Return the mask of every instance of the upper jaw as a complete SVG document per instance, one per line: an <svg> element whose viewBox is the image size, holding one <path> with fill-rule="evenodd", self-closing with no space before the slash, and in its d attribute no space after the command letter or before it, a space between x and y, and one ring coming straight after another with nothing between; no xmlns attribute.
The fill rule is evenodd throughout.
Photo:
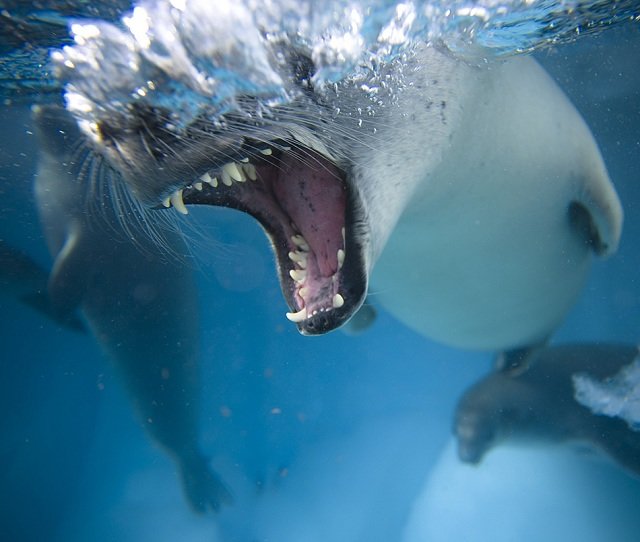
<svg viewBox="0 0 640 542"><path fill-rule="evenodd" d="M217 126L210 126L204 121L196 123L182 131L172 132L170 123L165 120L170 114L155 111L140 113L126 120L115 119L100 124L97 133L91 138L97 146L97 150L106 157L113 168L120 173L130 191L143 203L150 206L158 205L174 192L194 183L199 177L212 168L239 157L246 138L251 134L250 126L243 135Z"/></svg>

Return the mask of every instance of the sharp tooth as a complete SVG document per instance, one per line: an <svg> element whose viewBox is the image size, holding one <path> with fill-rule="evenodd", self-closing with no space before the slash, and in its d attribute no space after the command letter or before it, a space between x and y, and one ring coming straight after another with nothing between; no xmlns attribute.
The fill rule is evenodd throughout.
<svg viewBox="0 0 640 542"><path fill-rule="evenodd" d="M307 262L307 257L305 253L303 252L295 251L291 251L288 255L291 260L299 264L301 267L306 268Z"/></svg>
<svg viewBox="0 0 640 542"><path fill-rule="evenodd" d="M203 183L201 182L195 182L194 185L195 189L199 191L202 191L203 187Z"/></svg>
<svg viewBox="0 0 640 542"><path fill-rule="evenodd" d="M255 166L251 164L244 164L243 167L244 171L250 180L254 181L257 180L257 174Z"/></svg>
<svg viewBox="0 0 640 542"><path fill-rule="evenodd" d="M332 302L333 308L338 308L343 306L344 304L344 298L338 293L334 295Z"/></svg>
<svg viewBox="0 0 640 542"><path fill-rule="evenodd" d="M345 255L345 253L343 249L338 249L337 254L338 269L341 269L344 263Z"/></svg>
<svg viewBox="0 0 640 542"><path fill-rule="evenodd" d="M345 234L346 234L344 226L341 231L343 240L343 246L346 246L346 239Z"/></svg>
<svg viewBox="0 0 640 542"><path fill-rule="evenodd" d="M243 164L239 163L235 164L233 165L235 165L238 172L239 179L235 179L239 182L246 182L247 179L245 175L244 170Z"/></svg>
<svg viewBox="0 0 640 542"><path fill-rule="evenodd" d="M217 188L219 184L217 177L214 177L211 181L211 185L215 188Z"/></svg>
<svg viewBox="0 0 640 542"><path fill-rule="evenodd" d="M170 200L171 204L176 208L176 210L182 214L187 215L188 211L183 201L182 197L183 189L178 190L171 195Z"/></svg>
<svg viewBox="0 0 640 542"><path fill-rule="evenodd" d="M231 178L237 182L244 182L245 180L243 175L241 171L235 162L229 162L223 167L223 171L226 169Z"/></svg>
<svg viewBox="0 0 640 542"><path fill-rule="evenodd" d="M304 270L293 269L289 271L289 273L290 277L297 282L303 282L306 278L306 271Z"/></svg>
<svg viewBox="0 0 640 542"><path fill-rule="evenodd" d="M240 162L245 163L245 164L249 162L249 158L247 157L243 157L245 158L240 159Z"/></svg>
<svg viewBox="0 0 640 542"><path fill-rule="evenodd" d="M299 311L295 313L286 312L286 318L295 323L301 322L307 318L307 311L306 306Z"/></svg>
<svg viewBox="0 0 640 542"><path fill-rule="evenodd" d="M309 251L309 246L305 239L300 235L292 235L291 239L298 247L305 251Z"/></svg>
<svg viewBox="0 0 640 542"><path fill-rule="evenodd" d="M171 201L169 196L162 201L162 205L166 208L169 208L171 205Z"/></svg>
<svg viewBox="0 0 640 542"><path fill-rule="evenodd" d="M307 287L303 287L299 289L298 294L304 299L306 298L309 293L309 288Z"/></svg>
<svg viewBox="0 0 640 542"><path fill-rule="evenodd" d="M232 186L233 182L229 172L226 164L222 169L221 175L223 184L227 186Z"/></svg>
<svg viewBox="0 0 640 542"><path fill-rule="evenodd" d="M272 149L270 148L260 149L260 153L267 156L272 155Z"/></svg>
<svg viewBox="0 0 640 542"><path fill-rule="evenodd" d="M200 180L205 183L210 184L212 183L212 179L209 173L207 172L200 177Z"/></svg>

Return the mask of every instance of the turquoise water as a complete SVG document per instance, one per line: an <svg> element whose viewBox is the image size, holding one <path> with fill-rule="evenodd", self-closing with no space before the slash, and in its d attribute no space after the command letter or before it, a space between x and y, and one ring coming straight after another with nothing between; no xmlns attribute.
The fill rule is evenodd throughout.
<svg viewBox="0 0 640 542"><path fill-rule="evenodd" d="M231 211L207 207L189 215L216 244L201 253L194 267L200 323L197 340L201 349L201 442L213 465L234 493L235 504L214 516L194 516L184 498L174 464L147 436L113 367L90 334L79 334L57 325L5 291L0 299L3 351L0 361L0 455L4 469L0 479L0 540L137 541L424 542L443 540L635 540L640 527L638 481L592 454L566 447L497 447L479 467L463 466L454 455L451 432L453 410L460 393L490 369L493 355L446 348L412 332L381 310L370 331L355 337L336 332L321 338L301 337L283 317L284 307L265 236L252 219ZM425 34L447 41L458 55L507 54L531 49L576 105L594 133L625 208L625 224L619 252L612 258L595 264L583 295L553 341L637 342L640 323L638 183L637 158L640 145L640 26L632 19L633 3L572 3L572 16L552 2L486 4L486 11L464 12L465 3L410 4L420 13L406 30L409 40ZM53 3L36 16L22 7L7 6L14 23L1 32L3 105L0 135L0 240L29 254L45 270L51 266L31 191L37 150L27 106L42 99L53 100L75 73L66 72L61 82L43 63L51 48L73 41L57 14L92 17L116 23L126 6L92 8L82 3ZM294 37L311 43L328 27L337 35L353 34L353 26L344 26L346 8L357 4L336 1L321 11L279 3L259 12L265 25L280 23L289 29L308 21L306 32ZM403 43L381 44L373 39L397 13L395 3L379 2L361 18L361 47L341 51L352 55L342 63L320 46L327 82L347 75L340 72L366 54L401 55ZM235 63L225 91L228 97L245 88L265 91L265 101L290 99L277 85L265 86L247 64ZM179 92L161 97L198 105L203 98ZM128 95L117 76L103 80ZM219 66L197 64L215 77ZM243 49L251 43L230 32Z"/></svg>

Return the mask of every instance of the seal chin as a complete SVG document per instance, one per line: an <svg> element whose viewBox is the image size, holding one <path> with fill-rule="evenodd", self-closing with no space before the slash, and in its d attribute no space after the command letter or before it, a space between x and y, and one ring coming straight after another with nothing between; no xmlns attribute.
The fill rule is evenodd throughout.
<svg viewBox="0 0 640 542"><path fill-rule="evenodd" d="M187 204L203 204L234 208L252 215L262 226L270 240L277 260L278 273L283 294L290 308L286 318L297 324L299 331L306 335L324 334L341 326L360 308L366 296L367 276L363 242L361 208L347 178L347 173L318 148L310 148L295 140L277 140L269 142L245 139L241 148L231 160L210 169L188 185L171 194L164 202L165 207L174 206L179 212L187 213Z"/></svg>
<svg viewBox="0 0 640 542"><path fill-rule="evenodd" d="M475 412L470 412L471 406L467 406L467 412L463 413L458 413L456 423L454 429L454 433L457 439L458 449L458 456L461 461L465 463L477 465L481 462L486 453L492 446L495 441L495 432L490 418L480 416Z"/></svg>
<svg viewBox="0 0 640 542"><path fill-rule="evenodd" d="M481 461L484 455L484 451L468 443L458 442L458 456L461 461L468 464L474 465L478 465Z"/></svg>

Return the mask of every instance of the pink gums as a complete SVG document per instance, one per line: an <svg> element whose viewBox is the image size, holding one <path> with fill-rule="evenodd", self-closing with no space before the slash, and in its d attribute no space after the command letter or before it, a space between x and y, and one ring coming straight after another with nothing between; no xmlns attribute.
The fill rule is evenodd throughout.
<svg viewBox="0 0 640 542"><path fill-rule="evenodd" d="M338 249L344 249L342 231L344 224L347 198L346 189L340 179L339 170L328 161L314 154L301 154L293 152L286 154L280 163L281 169L273 183L273 190L283 208L308 243L314 256L315 262L308 262L312 265L316 264L321 275L327 277L334 275L338 269L337 254Z"/></svg>

